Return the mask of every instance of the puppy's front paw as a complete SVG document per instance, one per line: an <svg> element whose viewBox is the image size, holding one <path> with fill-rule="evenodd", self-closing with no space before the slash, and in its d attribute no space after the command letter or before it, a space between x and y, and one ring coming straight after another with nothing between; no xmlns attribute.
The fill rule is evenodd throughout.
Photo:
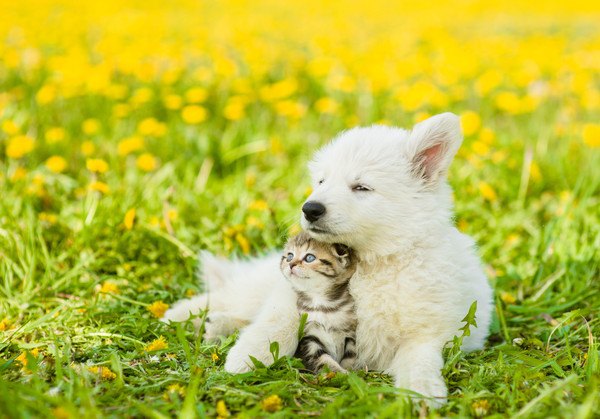
<svg viewBox="0 0 600 419"><path fill-rule="evenodd" d="M430 408L438 408L447 403L447 388L442 377L428 376L430 377L420 377L412 379L407 386L403 386L398 383L396 385L400 387L406 387L411 390L422 395L426 398L425 401Z"/></svg>
<svg viewBox="0 0 600 419"><path fill-rule="evenodd" d="M224 367L225 371L234 374L244 373L250 371L252 368L252 364L250 359L247 353L241 351L237 344L228 353Z"/></svg>

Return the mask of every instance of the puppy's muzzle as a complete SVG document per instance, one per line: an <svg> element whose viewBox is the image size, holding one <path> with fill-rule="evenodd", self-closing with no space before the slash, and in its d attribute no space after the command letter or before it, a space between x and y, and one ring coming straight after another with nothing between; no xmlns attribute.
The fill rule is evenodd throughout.
<svg viewBox="0 0 600 419"><path fill-rule="evenodd" d="M318 202L314 201L308 201L302 206L302 210L306 219L311 222L315 222L320 218L326 213L326 209L324 205Z"/></svg>

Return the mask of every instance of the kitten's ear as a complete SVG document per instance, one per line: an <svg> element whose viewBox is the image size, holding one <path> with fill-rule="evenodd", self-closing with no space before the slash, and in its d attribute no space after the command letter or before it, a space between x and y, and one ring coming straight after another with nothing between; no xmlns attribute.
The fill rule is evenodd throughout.
<svg viewBox="0 0 600 419"><path fill-rule="evenodd" d="M423 180L426 185L434 185L445 178L448 168L460 146L463 139L459 116L451 113L443 113L429 118L415 125L409 135L405 149L411 165L411 170L416 177Z"/></svg>
<svg viewBox="0 0 600 419"><path fill-rule="evenodd" d="M340 257L348 257L350 254L350 249L348 246L338 243L334 243L333 246L337 256Z"/></svg>

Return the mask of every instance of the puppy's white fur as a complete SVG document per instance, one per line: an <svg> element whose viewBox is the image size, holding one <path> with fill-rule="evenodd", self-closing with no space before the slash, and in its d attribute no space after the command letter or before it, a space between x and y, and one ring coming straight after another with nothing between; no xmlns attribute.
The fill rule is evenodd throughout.
<svg viewBox="0 0 600 419"><path fill-rule="evenodd" d="M396 385L434 398L434 404L444 403L448 391L441 375L443 346L454 336L473 301L477 301L477 327L464 341L463 350L482 349L489 328L492 306L492 291L484 275L472 240L453 227L451 190L446 181L447 170L462 141L459 119L448 113L432 117L416 125L411 131L381 126L353 129L343 133L317 153L310 166L314 189L308 200L319 202L326 207L325 215L314 223L302 218L303 228L320 241L343 243L355 248L361 259L350 286L357 308L357 362L359 366L386 371L394 377ZM266 363L272 362L268 343L278 340L281 354L293 355L297 342L298 319L292 291L279 272L278 255L243 262L230 262L205 256L203 262L207 294L181 302L166 313L165 320L182 320L210 304L209 337L231 332L235 328L248 324L227 357L225 369L231 373L250 370L249 354Z"/></svg>

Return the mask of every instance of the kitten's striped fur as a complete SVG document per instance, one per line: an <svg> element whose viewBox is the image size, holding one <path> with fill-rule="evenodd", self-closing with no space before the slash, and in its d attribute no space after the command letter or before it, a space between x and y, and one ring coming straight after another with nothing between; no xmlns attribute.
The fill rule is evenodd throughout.
<svg viewBox="0 0 600 419"><path fill-rule="evenodd" d="M313 239L306 233L301 233L288 241L281 259L281 269L284 275L291 283L297 295L297 306L299 314L307 313L308 317L304 329L304 335L300 341L295 355L300 358L308 369L316 373L326 364L331 371L345 372L353 366L356 357L355 343L356 318L353 300L348 289L349 280L356 270L357 260L355 253L345 245L323 243Z"/></svg>

